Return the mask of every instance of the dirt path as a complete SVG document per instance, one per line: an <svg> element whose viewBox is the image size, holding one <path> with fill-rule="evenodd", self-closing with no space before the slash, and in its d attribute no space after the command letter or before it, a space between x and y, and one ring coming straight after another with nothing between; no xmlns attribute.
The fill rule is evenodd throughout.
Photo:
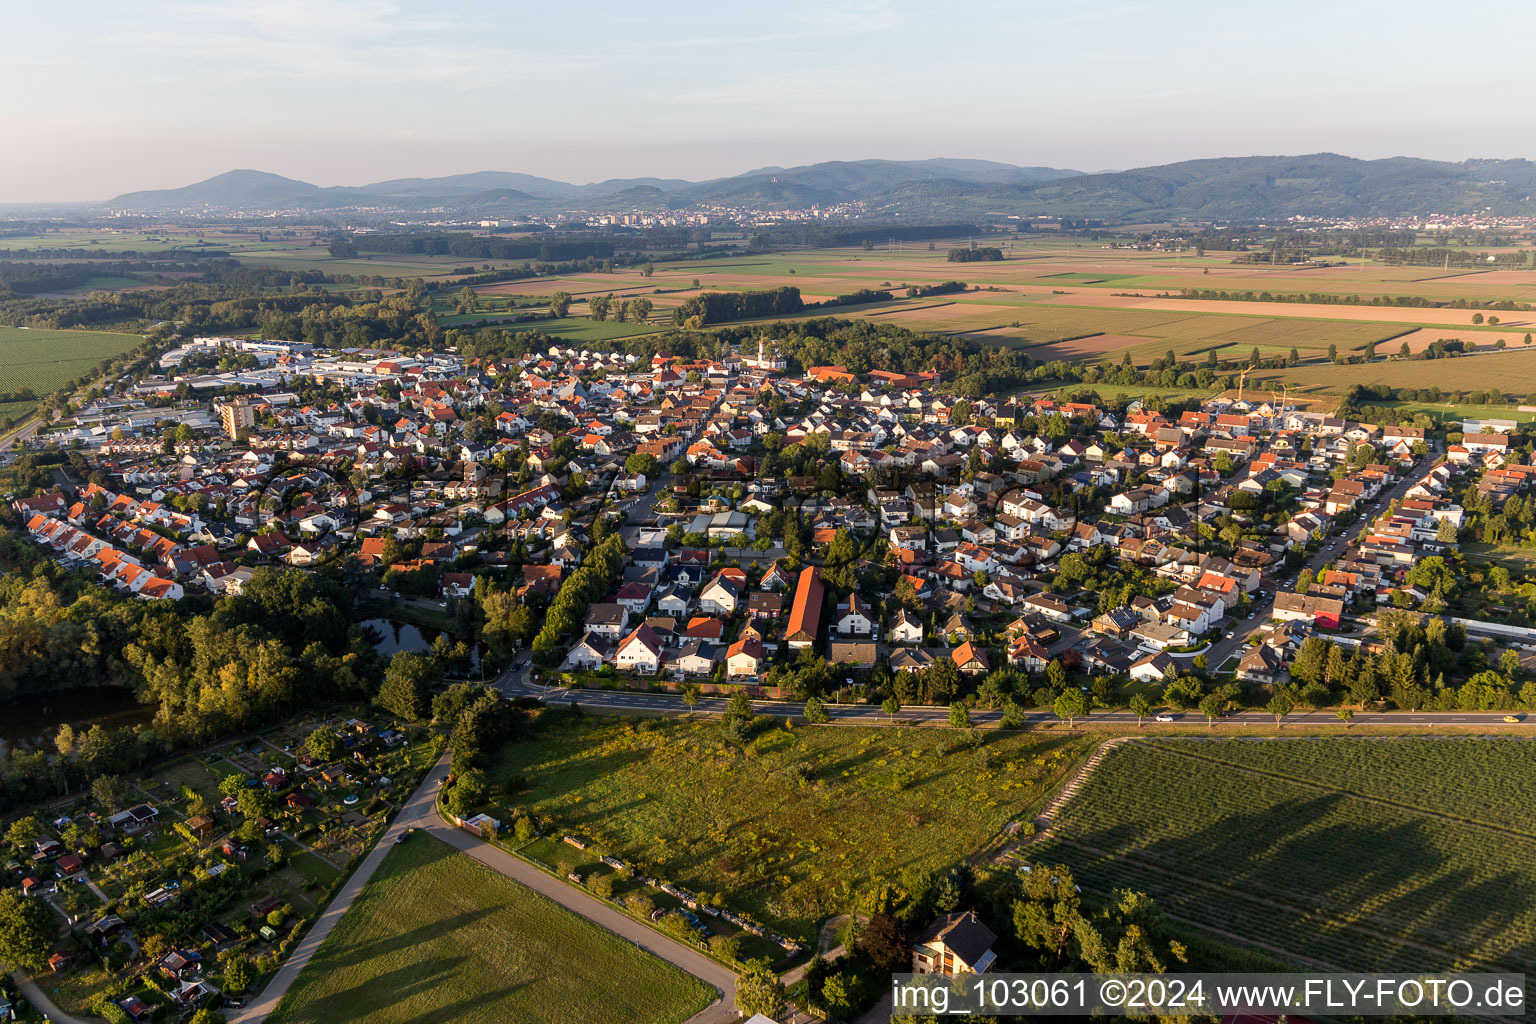
<svg viewBox="0 0 1536 1024"><path fill-rule="evenodd" d="M1046 838L1057 815L1061 809L1080 789L1109 752L1116 747L1131 741L1136 737L1117 737L1102 742L1061 789L1056 792L1042 807L1040 812L1033 820L1035 832L1005 846L993 859L993 863L1002 863L1023 847Z"/></svg>
<svg viewBox="0 0 1536 1024"><path fill-rule="evenodd" d="M101 1018L81 1018L68 1014L58 1007L42 990L31 977L18 971L13 977L22 996L35 1008L43 1013L55 1024L106 1024Z"/></svg>

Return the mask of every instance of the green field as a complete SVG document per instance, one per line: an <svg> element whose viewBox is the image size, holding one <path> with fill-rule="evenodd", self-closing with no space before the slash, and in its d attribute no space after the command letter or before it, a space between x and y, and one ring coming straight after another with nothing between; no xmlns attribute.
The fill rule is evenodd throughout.
<svg viewBox="0 0 1536 1024"><path fill-rule="evenodd" d="M800 938L812 937L820 920L846 909L852 897L883 881L896 882L904 871L950 865L989 846L1009 821L1027 816L1092 743L1076 734L987 734L977 748L955 733L937 730L768 726L743 746L728 742L718 722L626 719L545 714L533 734L504 747L493 774L502 781L521 777L528 789L507 799L524 804L555 830L583 834L650 873L695 891L720 892L727 905Z"/></svg>
<svg viewBox="0 0 1536 1024"><path fill-rule="evenodd" d="M601 321L580 317L567 317L562 319L546 320L524 325L515 325L511 329L531 329L574 342L604 341L660 332L664 327L647 323Z"/></svg>
<svg viewBox="0 0 1536 1024"><path fill-rule="evenodd" d="M119 355L137 346L142 340L139 336L105 332L0 327L0 391L13 391L28 387L40 395L56 390L69 381L93 369L102 361Z"/></svg>
<svg viewBox="0 0 1536 1024"><path fill-rule="evenodd" d="M1536 963L1536 778L1529 770L1536 747L1519 739L1191 739L1133 742L1110 754L1058 818L1050 840L1029 850L1031 860L1068 863L1084 886L1106 892L1121 886L1147 892L1174 918L1217 939L1302 963L1343 970L1440 970L1468 964L1495 964L1529 972Z"/></svg>
<svg viewBox="0 0 1536 1024"><path fill-rule="evenodd" d="M379 870L268 1019L273 1024L397 1024L541 1023L556 1019L573 1024L605 1024L616 1021L667 1024L684 1021L709 1003L714 993L693 978L424 834L389 852Z"/></svg>
<svg viewBox="0 0 1536 1024"><path fill-rule="evenodd" d="M1518 396L1536 393L1536 351L1510 350L1434 360L1410 360L1339 366L1330 364L1292 367L1288 369L1259 371L1250 376L1250 382L1257 379L1267 388L1271 382L1285 381L1292 385L1293 393L1338 393L1356 384L1387 383L1394 387L1418 388L1439 387L1443 392L1495 389ZM1516 418L1511 408L1487 414L1502 418ZM1465 410L1453 408L1452 413L1458 416ZM1438 410L1436 406L1428 405L1424 411Z"/></svg>
<svg viewBox="0 0 1536 1024"><path fill-rule="evenodd" d="M1469 541L1461 544L1460 549L1469 562L1502 565L1513 572L1529 572L1536 571L1536 549L1505 544L1499 545Z"/></svg>

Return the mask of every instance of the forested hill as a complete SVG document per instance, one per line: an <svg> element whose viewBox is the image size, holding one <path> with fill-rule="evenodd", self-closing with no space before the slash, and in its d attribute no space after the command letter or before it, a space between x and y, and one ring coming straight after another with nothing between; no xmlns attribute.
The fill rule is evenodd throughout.
<svg viewBox="0 0 1536 1024"><path fill-rule="evenodd" d="M1280 219L1296 215L1328 217L1488 212L1503 215L1536 214L1536 164L1524 159L1441 162L1405 157L1366 161L1329 153L1303 156L1257 156L1196 160L1124 171L1092 174L971 160L839 161L790 168L766 167L732 177L699 182L670 179L619 179L579 186L510 172L486 172L442 178L397 180L352 187L326 188L258 171L234 171L186 187L127 194L103 204L103 209L147 213L264 211L339 212L364 208L408 213L436 209L467 216L553 215L574 211L682 210L704 205L764 209L794 209L862 202L865 215L918 223L996 215L1057 216L1119 223L1176 218L1210 221Z"/></svg>

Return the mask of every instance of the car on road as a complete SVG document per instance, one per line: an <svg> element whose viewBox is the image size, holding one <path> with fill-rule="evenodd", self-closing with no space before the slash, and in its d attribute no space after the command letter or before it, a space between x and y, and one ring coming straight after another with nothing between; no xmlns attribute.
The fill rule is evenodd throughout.
<svg viewBox="0 0 1536 1024"><path fill-rule="evenodd" d="M1173 717L1168 714L1158 714L1155 719L1157 722L1164 723L1170 723L1174 721Z"/></svg>
<svg viewBox="0 0 1536 1024"><path fill-rule="evenodd" d="M1506 723L1514 724L1518 724L1523 720L1518 716L1514 715L1504 715L1502 720Z"/></svg>

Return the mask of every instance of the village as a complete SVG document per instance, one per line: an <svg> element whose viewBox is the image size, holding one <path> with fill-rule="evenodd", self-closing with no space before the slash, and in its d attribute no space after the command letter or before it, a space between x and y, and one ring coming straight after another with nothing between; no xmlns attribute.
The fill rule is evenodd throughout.
<svg viewBox="0 0 1536 1024"><path fill-rule="evenodd" d="M1267 684L1284 678L1287 659L1314 628L1343 632L1344 619L1382 605L1415 608L1428 596L1402 579L1418 557L1454 548L1464 512L1454 499L1465 477L1503 494L1523 489L1536 468L1510 459L1512 422L1472 422L1440 453L1421 427L1379 427L1292 408L1282 396L1222 395L1167 418L1133 400L1118 409L1045 397L955 399L937 374L811 366L792 376L770 341L709 361L555 348L515 360L461 360L454 353L316 352L302 344L202 338L161 358L162 375L129 382L62 419L30 443L70 452L56 489L14 502L29 534L64 565L92 570L104 585L151 600L235 593L263 564L306 568L345 562L365 570L379 592L447 612L487 581L542 609L600 539L618 530L626 546L622 570L541 663L568 684L614 687L626 677L675 690L685 681L768 696L801 696L772 671L819 657L850 685L876 666L915 678L945 659L964 677L979 678L1004 664L1039 674L1055 659L1074 672L1157 684L1195 667ZM1223 635L1262 607L1270 609L1262 638ZM180 373L181 361L204 362L238 355L246 369ZM929 694L909 686L902 702L954 699L953 683ZM1325 551L1354 526L1348 549Z"/></svg>

